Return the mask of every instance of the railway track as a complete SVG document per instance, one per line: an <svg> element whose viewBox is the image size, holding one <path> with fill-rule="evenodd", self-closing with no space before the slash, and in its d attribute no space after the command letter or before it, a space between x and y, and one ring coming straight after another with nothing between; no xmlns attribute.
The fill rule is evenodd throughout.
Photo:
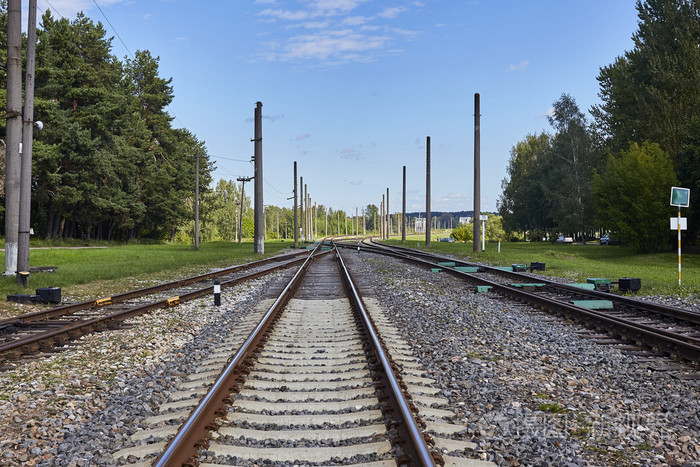
<svg viewBox="0 0 700 467"><path fill-rule="evenodd" d="M88 333L115 327L124 320L153 310L177 305L213 292L215 283L221 288L230 287L275 271L301 263L307 256L307 252L299 252L236 266L201 275L169 282L94 300L87 301L34 312L7 319L0 320L0 359L9 359L22 355L52 348L58 344L62 344Z"/></svg>
<svg viewBox="0 0 700 467"><path fill-rule="evenodd" d="M700 362L700 314L692 311L660 305L610 293L582 288L581 284L565 284L546 279L538 275L521 273L459 260L407 248L364 242L362 244L346 243L347 248L355 249L388 255L428 267L436 271L445 271L486 291L491 291L528 304L540 309L559 314L583 323L592 328L608 333L625 342L649 347L694 363Z"/></svg>
<svg viewBox="0 0 700 467"><path fill-rule="evenodd" d="M197 373L187 375L155 416L143 421L144 429L131 436L132 445L112 454L115 460L150 463L154 465L250 465L274 462L286 465L337 465L341 464L386 465L454 465L485 466L494 464L467 458L476 445L460 437L466 427L449 422L454 416L411 352L409 346L392 327L375 299L361 297L340 255L333 254L309 258L277 298L261 301L235 330L222 330L222 341L202 360Z"/></svg>

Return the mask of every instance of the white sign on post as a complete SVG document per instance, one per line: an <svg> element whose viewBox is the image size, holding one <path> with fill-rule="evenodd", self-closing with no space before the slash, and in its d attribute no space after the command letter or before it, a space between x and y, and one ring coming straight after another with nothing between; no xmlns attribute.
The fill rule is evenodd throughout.
<svg viewBox="0 0 700 467"><path fill-rule="evenodd" d="M672 217L671 219L670 217L670 228L675 231L678 230L678 220L680 220L676 217ZM687 230L687 218L681 216L680 221L680 230Z"/></svg>

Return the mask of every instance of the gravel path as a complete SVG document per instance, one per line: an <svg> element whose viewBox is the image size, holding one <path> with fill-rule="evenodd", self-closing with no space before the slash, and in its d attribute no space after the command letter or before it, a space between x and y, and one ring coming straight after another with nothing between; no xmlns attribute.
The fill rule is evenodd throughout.
<svg viewBox="0 0 700 467"><path fill-rule="evenodd" d="M365 286L373 288L395 323L413 345L415 354L443 388L443 393L460 411L461 421L473 436L483 458L504 465L700 465L700 381L679 380L663 372L653 372L643 362L609 345L602 345L583 337L581 326L537 312L522 304L502 301L495 295L473 293L452 276L409 267L406 263L371 255L352 255L349 260L356 268L363 266L367 271L361 279Z"/></svg>

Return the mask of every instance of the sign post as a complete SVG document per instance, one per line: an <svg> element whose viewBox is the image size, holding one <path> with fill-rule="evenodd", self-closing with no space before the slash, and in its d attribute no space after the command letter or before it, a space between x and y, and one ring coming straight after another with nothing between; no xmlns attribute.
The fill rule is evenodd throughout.
<svg viewBox="0 0 700 467"><path fill-rule="evenodd" d="M485 223L488 219L488 215L480 215L480 219L482 222L482 233L481 237L482 243L482 251L485 251L485 239L486 235L485 228Z"/></svg>
<svg viewBox="0 0 700 467"><path fill-rule="evenodd" d="M670 205L678 207L678 214L677 219L671 219L671 228L675 227L677 229L678 249L678 285L681 286L681 231L688 227L682 227L681 207L689 207L690 189L678 187L672 187Z"/></svg>

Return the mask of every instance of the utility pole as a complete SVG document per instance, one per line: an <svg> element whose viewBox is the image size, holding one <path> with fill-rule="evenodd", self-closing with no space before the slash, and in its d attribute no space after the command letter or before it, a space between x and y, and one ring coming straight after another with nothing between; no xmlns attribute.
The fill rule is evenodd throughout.
<svg viewBox="0 0 700 467"><path fill-rule="evenodd" d="M196 151L195 166L195 231L194 246L195 250L199 250L199 147Z"/></svg>
<svg viewBox="0 0 700 467"><path fill-rule="evenodd" d="M245 182L251 181L254 178L250 177L238 177L236 181L242 182L241 200L240 203L241 207L240 208L240 218L238 235L238 243L240 244L242 240L242 224L243 210L245 197L244 192L244 188Z"/></svg>
<svg viewBox="0 0 700 467"><path fill-rule="evenodd" d="M403 166L403 190L402 213L401 228L402 238L402 243L406 243L406 166Z"/></svg>
<svg viewBox="0 0 700 467"><path fill-rule="evenodd" d="M481 215L480 208L480 97L479 93L475 93L474 98L474 106L475 110L474 117L474 206L473 251L478 252L480 249L480 228L479 224Z"/></svg>
<svg viewBox="0 0 700 467"><path fill-rule="evenodd" d="M31 185L34 112L34 86L36 43L36 18L37 0L29 0L25 86L25 97L23 117L20 193L19 192L18 246L17 270L29 272L30 217L31 211ZM18 276L18 283L27 284Z"/></svg>
<svg viewBox="0 0 700 467"><path fill-rule="evenodd" d="M255 195L254 206L254 252L260 254L264 253L264 230L263 191L263 172L262 149L262 103L258 101L255 108L254 117L255 122L254 127L254 191Z"/></svg>
<svg viewBox="0 0 700 467"><path fill-rule="evenodd" d="M294 161L294 248L297 249L299 241L298 221L297 200L298 202L297 183L297 161Z"/></svg>
<svg viewBox="0 0 700 467"><path fill-rule="evenodd" d="M386 238L389 239L391 234L391 221L389 205L389 189L387 186L386 193L386 209L387 229L387 233Z"/></svg>
<svg viewBox="0 0 700 467"><path fill-rule="evenodd" d="M364 207L362 211L363 217L362 215L363 231L363 237L366 237L366 222L365 215L365 211Z"/></svg>
<svg viewBox="0 0 700 467"><path fill-rule="evenodd" d="M305 240L305 211L304 207L305 201L304 188L303 177L300 177L300 184L299 182L300 190L300 225L301 241L304 242Z"/></svg>
<svg viewBox="0 0 700 467"><path fill-rule="evenodd" d="M431 245L431 211L430 213L431 205L431 179L430 172L431 168L430 157L430 138L428 135L426 143L426 221L425 223L426 227L426 231L425 233L426 237L425 242L427 248Z"/></svg>
<svg viewBox="0 0 700 467"><path fill-rule="evenodd" d="M356 207L355 226L355 231L356 237L359 236L359 211L357 207Z"/></svg>
<svg viewBox="0 0 700 467"><path fill-rule="evenodd" d="M380 205L381 206L380 215L381 220L380 225L380 237L383 241L385 238L385 226L384 205L384 193L382 196L382 201Z"/></svg>
<svg viewBox="0 0 700 467"><path fill-rule="evenodd" d="M16 275L17 269L19 214L20 180L21 171L20 150L22 126L21 107L22 103L21 20L21 0L7 0L7 40L8 44L6 72L7 80L6 137L6 171L5 194L5 270L4 275Z"/></svg>

